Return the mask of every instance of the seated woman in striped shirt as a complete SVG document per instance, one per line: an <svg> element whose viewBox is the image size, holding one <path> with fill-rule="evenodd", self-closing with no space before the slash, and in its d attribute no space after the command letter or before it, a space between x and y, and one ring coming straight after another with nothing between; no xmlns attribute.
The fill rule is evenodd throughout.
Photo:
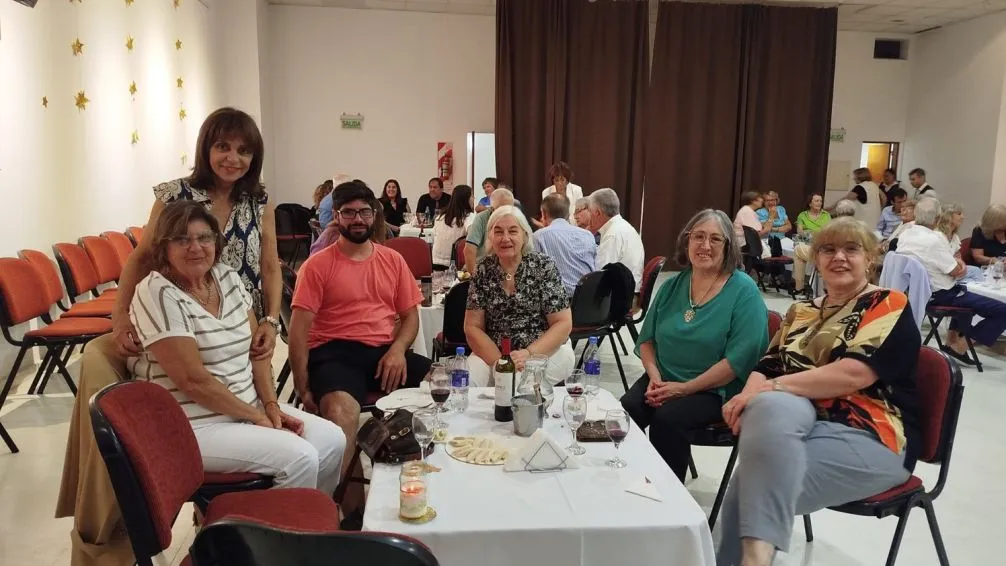
<svg viewBox="0 0 1006 566"><path fill-rule="evenodd" d="M277 402L269 360L252 361L249 348L257 323L250 298L237 272L219 260L224 243L217 220L198 202L179 200L165 206L152 237L152 271L137 286L128 312L144 351L128 360L128 368L137 377L162 385L175 396L192 425L207 472L229 473L249 472L273 476L275 487L311 487L332 493L338 485L346 439L340 428L329 421Z"/></svg>

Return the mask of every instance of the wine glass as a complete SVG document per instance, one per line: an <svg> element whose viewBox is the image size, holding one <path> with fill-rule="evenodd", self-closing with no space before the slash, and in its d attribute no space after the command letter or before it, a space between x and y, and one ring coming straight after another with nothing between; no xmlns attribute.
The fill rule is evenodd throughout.
<svg viewBox="0 0 1006 566"><path fill-rule="evenodd" d="M616 456L606 462L609 467L616 468L623 468L627 466L627 463L618 457L618 448L627 435L630 427L630 419L626 411L619 409L607 411L605 419L605 427L608 434L615 446L616 452Z"/></svg>
<svg viewBox="0 0 1006 566"><path fill-rule="evenodd" d="M412 421L414 438L415 438L421 450L421 458L425 464L425 451L432 441L436 430L436 423L438 412L434 409L419 409L414 412Z"/></svg>
<svg viewBox="0 0 1006 566"><path fill-rule="evenodd" d="M577 398L581 397L585 391L585 371L578 369L574 369L565 381L565 388L567 393L570 397Z"/></svg>
<svg viewBox="0 0 1006 566"><path fill-rule="evenodd" d="M430 392L437 409L437 423L440 424L440 415L446 411L445 404L449 399L451 392L451 378L444 364L440 362L433 364L437 368L431 368L430 381Z"/></svg>
<svg viewBox="0 0 1006 566"><path fill-rule="evenodd" d="M586 419L587 407L586 399L580 396L574 397L566 397L563 404L563 411L566 422L569 426L572 434L572 444L565 449L571 454L578 456L586 453L586 450L577 442L577 431Z"/></svg>

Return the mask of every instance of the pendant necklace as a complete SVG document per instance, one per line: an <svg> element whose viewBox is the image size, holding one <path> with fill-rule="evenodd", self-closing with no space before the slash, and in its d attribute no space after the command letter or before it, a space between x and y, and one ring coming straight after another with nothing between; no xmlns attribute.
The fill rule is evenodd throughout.
<svg viewBox="0 0 1006 566"><path fill-rule="evenodd" d="M684 321L689 324L696 316L696 309L705 299L719 280L718 276L707 289L707 290L697 302L692 301L691 285L692 279L690 276L689 281L689 302L690 308L684 312Z"/></svg>

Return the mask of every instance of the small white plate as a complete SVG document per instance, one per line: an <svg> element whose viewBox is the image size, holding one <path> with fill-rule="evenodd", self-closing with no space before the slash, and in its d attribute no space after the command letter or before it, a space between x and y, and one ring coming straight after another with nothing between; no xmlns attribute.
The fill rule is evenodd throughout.
<svg viewBox="0 0 1006 566"><path fill-rule="evenodd" d="M433 406L433 400L427 388L409 388L407 389L399 389L377 400L376 405L379 409L386 412L401 408L421 408Z"/></svg>

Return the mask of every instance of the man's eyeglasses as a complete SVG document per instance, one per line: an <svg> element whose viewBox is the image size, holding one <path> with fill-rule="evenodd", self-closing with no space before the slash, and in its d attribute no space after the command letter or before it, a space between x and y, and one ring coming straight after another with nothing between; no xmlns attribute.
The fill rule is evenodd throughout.
<svg viewBox="0 0 1006 566"><path fill-rule="evenodd" d="M698 244L703 244L708 241L711 246L716 247L723 246L727 242L725 238L717 234L710 235L703 232L689 232L688 237L691 242Z"/></svg>
<svg viewBox="0 0 1006 566"><path fill-rule="evenodd" d="M210 233L206 233L197 236L191 237L187 235L169 238L169 241L173 244L180 247L190 247L194 240L196 242L203 247L211 247L216 243L217 235Z"/></svg>
<svg viewBox="0 0 1006 566"><path fill-rule="evenodd" d="M375 212L373 208L365 208L357 209L346 208L338 210L338 213L340 217L346 220L352 220L358 217L366 221L372 220L375 216Z"/></svg>

